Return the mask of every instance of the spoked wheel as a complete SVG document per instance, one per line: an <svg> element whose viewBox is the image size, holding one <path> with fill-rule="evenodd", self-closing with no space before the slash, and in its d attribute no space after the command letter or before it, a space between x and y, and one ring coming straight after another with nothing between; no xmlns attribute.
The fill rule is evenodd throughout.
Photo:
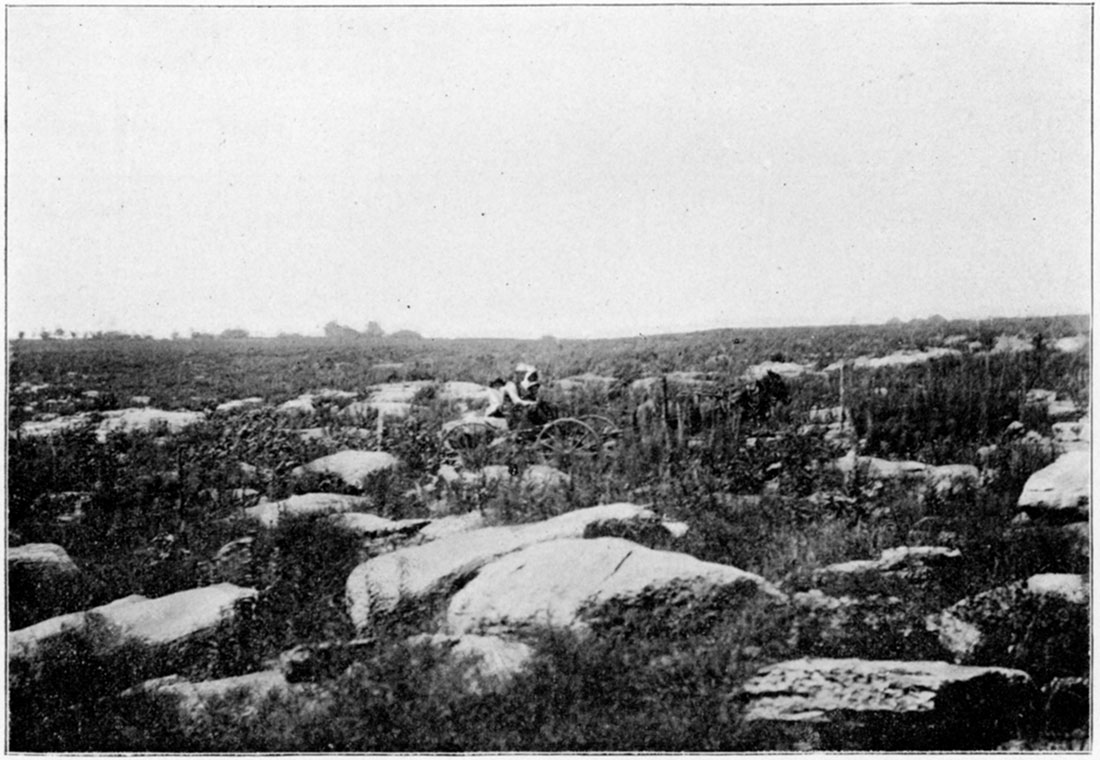
<svg viewBox="0 0 1100 760"><path fill-rule="evenodd" d="M590 427L603 439L613 438L618 436L621 432L620 428L609 418L605 416L592 414L593 415L583 415L579 419Z"/></svg>
<svg viewBox="0 0 1100 760"><path fill-rule="evenodd" d="M602 438L591 426L580 420L573 418L562 418L549 423L542 428L536 440L536 447L542 455L562 463L574 458L592 457L599 453L602 443Z"/></svg>

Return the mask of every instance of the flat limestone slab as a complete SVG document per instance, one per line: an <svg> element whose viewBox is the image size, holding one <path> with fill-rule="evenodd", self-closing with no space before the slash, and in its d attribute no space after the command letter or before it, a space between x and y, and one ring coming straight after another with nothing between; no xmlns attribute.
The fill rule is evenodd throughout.
<svg viewBox="0 0 1100 760"><path fill-rule="evenodd" d="M1091 486L1091 453L1085 449L1065 452L1050 465L1032 474L1027 480L1019 498L1018 505L1023 508L1076 509L1087 512Z"/></svg>
<svg viewBox="0 0 1100 760"><path fill-rule="evenodd" d="M443 535L428 543L401 549L371 559L355 568L348 578L346 594L350 616L357 630L367 630L375 618L395 612L402 604L440 596L447 596L461 583L474 575L490 561L533 544L565 538L583 538L590 527L613 521L635 521L659 523L659 518L646 508L628 502L596 506L571 512L540 522L514 526L492 527ZM432 534L430 524L421 533Z"/></svg>
<svg viewBox="0 0 1100 760"><path fill-rule="evenodd" d="M763 594L783 601L786 597L763 578L731 566L707 562L682 553L652 550L622 538L598 538L590 539L565 539L536 544L491 562L452 598L447 614L447 630L457 634L480 633L502 634L544 626L583 630L601 618L604 606L612 602L653 615L671 612L680 616L713 612L713 602L722 592L735 591L744 598ZM722 606L729 606L729 599L723 595Z"/></svg>
<svg viewBox="0 0 1100 760"><path fill-rule="evenodd" d="M1028 673L1005 668L965 666L935 661L917 661L805 658L766 666L744 684L738 697L745 703L744 721L810 729L815 749L944 750L992 748L1012 734L1019 720L1025 715L1035 688Z"/></svg>

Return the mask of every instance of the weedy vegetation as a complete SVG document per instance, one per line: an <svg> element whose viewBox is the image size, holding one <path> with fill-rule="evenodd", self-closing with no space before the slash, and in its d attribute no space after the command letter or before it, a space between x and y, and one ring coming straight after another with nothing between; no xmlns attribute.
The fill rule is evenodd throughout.
<svg viewBox="0 0 1100 760"><path fill-rule="evenodd" d="M9 748L14 751L319 752L618 751L705 752L792 750L788 738L742 722L737 688L762 665L800 656L951 659L921 621L961 599L1041 573L1088 573L1088 561L1058 529L1009 530L1026 477L1054 459L1050 449L1006 434L1014 420L1046 436L1052 422L1026 399L1026 390L1043 387L1088 406L1089 354L1051 351L1053 340L1089 329L1086 317L885 326L740 330L601 341L256 339L151 341L15 341L9 349L8 546L46 541L63 546L83 572L71 583L54 586L11 575L8 579L8 630L136 594L154 597L215 582L218 548L245 535L253 538L245 583L261 593L239 609L235 623L175 658L139 646L105 650L95 625L57 637L9 667ZM432 501L444 494L454 510L479 509L490 524L526 523L601 503L632 500L691 527L683 537L632 535L637 542L756 572L792 594L812 588L813 571L835 562L876 557L931 519L949 522L963 564L947 583L901 594L889 586L859 590L864 602L839 631L826 616L754 603L709 615L704 630L671 629L643 612L618 610L615 625L588 635L546 630L533 638L534 662L504 690L472 694L463 688L461 668L405 638L437 610L423 608L375 632L356 661L322 680L323 696L274 695L243 713L232 698L212 702L200 717L181 722L173 698L128 690L143 679L175 673L198 680L254 673L297 644L352 641L356 635L344 605L345 581L354 567L382 549L322 517L291 517L270 528L246 519L243 509L257 500L315 491L366 495L373 514L396 519L433 516ZM535 363L548 379L588 372L619 378L611 388L566 395L547 386L544 395L565 414L607 416L621 432L598 456L567 462L571 485L534 496L512 483L424 492L450 454L440 443L439 427L458 412L428 385L407 420L387 423L380 438L372 415L355 420L341 413L350 401L333 400L297 417L276 414L274 405L321 388L358 392L388 379L487 382L521 359ZM1020 353L965 353L910 367L846 371L842 390L837 374L807 374L789 381L791 400L760 423L735 425L717 418L683 435L637 426L631 380L676 371L706 371L735 388L747 367L769 359L823 366L844 358L939 346L948 335L963 334L988 350L1003 333L1035 336L1035 351ZM937 464L982 464L983 483L941 496L839 473L830 463L843 453L819 431L804 430L811 408L840 405L842 395L863 454ZM206 420L178 432L113 433L99 443L92 426L45 438L21 437L18 426L44 412L101 412L124 407L138 394L156 408L206 410ZM1008 650L1037 679L1087 675L1089 662L1066 661L1064 653L1088 648L1050 643L1065 627L1005 631L990 650ZM402 466L354 486L329 476L290 477L293 467L351 447L395 453ZM1039 718L1019 730L1025 747L1070 746L1083 735L1039 708ZM481 451L482 463L506 464L516 473L539 458L519 445ZM262 396L261 407L217 413L221 401ZM82 512L76 520L61 493L78 493ZM978 449L998 445L984 461Z"/></svg>

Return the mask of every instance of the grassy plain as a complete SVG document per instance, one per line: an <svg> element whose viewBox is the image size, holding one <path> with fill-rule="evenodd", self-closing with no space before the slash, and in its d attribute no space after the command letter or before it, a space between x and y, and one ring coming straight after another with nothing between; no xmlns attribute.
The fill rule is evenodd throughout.
<svg viewBox="0 0 1100 760"><path fill-rule="evenodd" d="M355 678L337 674L328 682L334 705L322 720L294 700L274 700L248 719L215 710L204 722L180 727L160 704L115 696L154 666L139 650L100 656L86 636L64 636L35 660L9 671L10 750L55 751L753 751L791 748L780 739L740 723L736 686L763 664L805 655L947 659L919 621L959 599L1042 572L1087 572L1088 563L1057 528L1008 529L1024 479L1054 457L1042 446L1005 437L1013 420L1047 436L1052 421L1025 401L1026 390L1045 387L1088 407L1089 354L1053 351L1054 340L1089 330L1088 317L723 331L596 341L313 339L17 341L9 346L8 545L47 541L63 545L83 571L81 582L63 591L9 585L9 629L137 593L152 597L210 583L213 556L228 540L254 536L253 586L264 591L233 632L188 661L185 676L211 678L247 673L296 644L347 640L354 635L342 603L345 579L367 551L355 536L319 519L294 519L267 530L245 520L235 489L251 487L272 498L318 490L368 494L381 517L428 516L423 490L446 457L437 431L457 408L426 393L410 418L375 439L339 413L344 400L292 420L274 413L273 405L323 387L360 393L371 383L400 379L490 381L521 360L536 364L548 380L588 372L617 377L621 386L567 396L548 388L545 393L569 414L605 414L623 429L616 445L594 459L571 463L572 486L534 498L509 485L449 495L457 507L478 508L496 522L524 522L603 502L636 501L692 526L684 537L661 539L658 546L755 572L791 591L808 589L813 570L833 562L875 557L884 549L905 544L912 529L928 517L949 520L965 565L950 587L908 596L883 627L870 622L843 636L830 635L821 622L752 606L700 633L647 630L644 622L590 641L547 631L533 667L505 693L471 696L435 667L432 652L403 645L405 630L381 632ZM676 371L704 371L735 387L746 368L763 361L794 361L820 368L840 359L940 346L959 334L983 349L912 366L846 372L844 392L863 454L936 463L980 463L991 475L978 487L937 498L841 475L827 464L842 454L819 433L799 432L813 407L836 406L842 397L838 374L810 373L790 381L792 400L755 428L718 425L687 440L634 427L630 380ZM19 425L43 411L46 397L55 413L128 407L132 396L148 396L153 408L208 410L207 420L176 434L112 434L101 444L87 428L47 439L16 436ZM329 479L291 479L294 466L348 447L390 450L405 463L396 473L372 478L357 488ZM1021 646L1017 665L1049 677L1078 674L1088 663L1056 661ZM80 520L61 520L65 507L49 495L74 491L88 496ZM1034 351L987 353L1001 334L1024 335ZM265 407L214 413L218 402L260 395ZM1039 743L1051 732L1042 712L1020 735ZM514 467L535 461L534 453L520 449L506 454ZM297 431L316 426L327 435L304 441ZM992 461L981 461L978 448L999 443Z"/></svg>

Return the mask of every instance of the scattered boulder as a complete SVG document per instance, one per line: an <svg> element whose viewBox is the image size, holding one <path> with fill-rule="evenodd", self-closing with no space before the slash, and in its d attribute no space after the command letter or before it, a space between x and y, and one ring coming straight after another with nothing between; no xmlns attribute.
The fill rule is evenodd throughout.
<svg viewBox="0 0 1100 760"><path fill-rule="evenodd" d="M428 525L423 528L418 532L417 537L425 542L432 541L458 534L467 533L485 528L486 522L484 514L479 510L474 510L463 514L451 515L431 520Z"/></svg>
<svg viewBox="0 0 1100 760"><path fill-rule="evenodd" d="M766 666L742 686L739 696L746 705L744 721L766 723L779 730L803 727L811 738L811 749L876 750L954 750L991 748L1015 733L1034 696L1034 685L1026 672L1003 668L969 667L934 661L918 661L806 658Z"/></svg>
<svg viewBox="0 0 1100 760"><path fill-rule="evenodd" d="M923 479L928 474L929 466L923 463L915 461L895 461L872 457L859 457L853 449L845 456L835 460L834 464L847 478L858 470L864 470L869 478L876 480L915 479Z"/></svg>
<svg viewBox="0 0 1100 760"><path fill-rule="evenodd" d="M1054 342L1053 347L1055 350L1066 353L1075 353L1083 350L1089 346L1089 335L1076 335L1074 336L1064 337L1059 339Z"/></svg>
<svg viewBox="0 0 1100 760"><path fill-rule="evenodd" d="M132 696L138 694L149 694L175 697L178 717L186 724L203 718L212 703L217 703L221 711L228 710L238 721L256 715L261 705L272 698L282 696L303 698L302 704L309 705L311 710L321 710L327 703L327 694L307 684L290 684L282 672L274 669L213 680L193 682L178 675L172 675L146 681L126 691L123 696Z"/></svg>
<svg viewBox="0 0 1100 760"><path fill-rule="evenodd" d="M788 379L797 378L808 372L809 368L799 363L789 362L765 361L765 362L751 366L740 376L743 381L753 382L762 379L772 372Z"/></svg>
<svg viewBox="0 0 1100 760"><path fill-rule="evenodd" d="M390 452L347 450L323 457L293 469L291 475L298 478L308 473L332 474L338 477L352 487L362 487L365 479L372 474L397 467L398 461Z"/></svg>
<svg viewBox="0 0 1100 760"><path fill-rule="evenodd" d="M61 577L74 575L80 571L63 547L52 543L33 543L9 548L7 557L9 572L18 572L29 580L44 582Z"/></svg>
<svg viewBox="0 0 1100 760"><path fill-rule="evenodd" d="M786 597L761 577L730 566L704 562L685 554L652 550L620 538L564 539L534 544L488 563L453 597L447 611L447 631L454 633L513 633L547 626L582 630L592 627L608 627L622 624L633 611L645 625L663 623L673 630L715 622L721 610L733 609L739 602L762 594L783 601Z"/></svg>
<svg viewBox="0 0 1100 760"><path fill-rule="evenodd" d="M20 426L19 434L30 437L45 437L94 425L97 442L104 443L110 433L123 432L148 431L156 427L165 426L172 434L206 419L202 412L186 411L167 411L145 407L106 411L99 413L85 412L44 421L27 422Z"/></svg>
<svg viewBox="0 0 1100 760"><path fill-rule="evenodd" d="M183 643L215 630L219 623L232 617L236 603L256 596L256 590L227 583L183 591L153 599L133 595L90 610L56 617L10 633L8 640L11 656L27 656L35 652L42 642L58 635L68 628L83 629L91 622L105 629L101 645L106 649L113 649L127 640L137 640L148 646L167 647Z"/></svg>
<svg viewBox="0 0 1100 760"><path fill-rule="evenodd" d="M950 464L931 467L928 473L928 484L934 493L941 497L951 495L968 488L977 488L980 483L980 472L976 466L968 464Z"/></svg>
<svg viewBox="0 0 1100 760"><path fill-rule="evenodd" d="M83 629L87 622L87 614L109 615L113 610L126 605L148 601L146 597L138 595L131 595L84 612L75 612L50 618L27 627L12 631L8 635L8 657L31 657L43 642L54 638L67 630Z"/></svg>
<svg viewBox="0 0 1100 760"><path fill-rule="evenodd" d="M326 493L310 493L292 496L283 501L262 503L244 510L245 515L258 520L266 527L274 527L283 516L346 512L370 506L371 500L365 497Z"/></svg>
<svg viewBox="0 0 1100 760"><path fill-rule="evenodd" d="M1001 335L997 337L991 353L1016 353L1033 351L1035 347L1032 340L1015 335Z"/></svg>
<svg viewBox="0 0 1100 760"><path fill-rule="evenodd" d="M1091 421L1089 415L1074 421L1065 421L1053 423L1052 428L1054 442L1061 452L1074 451L1090 451L1091 445Z"/></svg>
<svg viewBox="0 0 1100 760"><path fill-rule="evenodd" d="M901 546L881 551L880 558L872 560L855 560L831 565L814 571L813 576L814 584L828 593L839 593L856 590L870 578L902 581L905 585L920 584L941 580L958 568L962 556L958 550L940 546Z"/></svg>
<svg viewBox="0 0 1100 760"><path fill-rule="evenodd" d="M367 400L376 403L411 403L418 393L424 389L433 385L432 381L405 381L407 382L384 383L371 386L367 389Z"/></svg>
<svg viewBox="0 0 1100 760"><path fill-rule="evenodd" d="M1064 511L1071 515L1087 515L1091 484L1091 453L1086 451L1069 451L1063 454L1052 464L1032 474L1026 482L1019 498L1018 503L1031 517Z"/></svg>
<svg viewBox="0 0 1100 760"><path fill-rule="evenodd" d="M524 471L520 480L521 486L532 489L549 489L567 487L572 480L569 475L549 465L536 464L528 466Z"/></svg>
<svg viewBox="0 0 1100 760"><path fill-rule="evenodd" d="M456 401L470 403L487 402L490 397L490 387L476 383L461 381L449 381L441 384L437 392L437 397L446 401Z"/></svg>
<svg viewBox="0 0 1100 760"><path fill-rule="evenodd" d="M404 536L416 533L433 521L425 519L390 520L370 513L354 512L346 512L333 516L333 522L342 527L357 533L367 538L375 538L391 536Z"/></svg>
<svg viewBox="0 0 1100 760"><path fill-rule="evenodd" d="M91 611L88 616L101 618L110 625L117 628L121 637L139 640L148 645L159 646L176 644L214 630L219 623L233 615L235 605L242 600L254 598L258 592L254 589L240 587L227 582L179 592L165 596Z"/></svg>
<svg viewBox="0 0 1100 760"><path fill-rule="evenodd" d="M843 359L828 365L823 371L827 372L836 372L846 366L856 369L876 369L920 364L950 356L959 356L962 352L958 350L949 348L932 348L925 351L909 350L900 351L881 357L860 356L854 359Z"/></svg>
<svg viewBox="0 0 1100 760"><path fill-rule="evenodd" d="M994 664L1024 668L1042 683L1052 677L1070 677L1087 675L1089 665L1089 618L1087 582L1081 575L1043 574L967 598L926 619L927 628L935 633L957 662L968 664Z"/></svg>
<svg viewBox="0 0 1100 760"><path fill-rule="evenodd" d="M102 421L97 429L97 439L101 442L105 442L108 433L119 432L148 431L156 427L165 426L170 433L177 433L185 428L203 421L205 417L205 413L192 411L166 411L148 408L131 408L104 412Z"/></svg>
<svg viewBox="0 0 1100 760"><path fill-rule="evenodd" d="M148 406L151 402L151 397L143 395L139 395L130 397L130 404L140 407L143 406Z"/></svg>
<svg viewBox="0 0 1100 760"><path fill-rule="evenodd" d="M224 402L215 407L215 411L220 412L228 412L264 404L264 399L260 397L249 397L244 399L237 399Z"/></svg>
<svg viewBox="0 0 1100 760"><path fill-rule="evenodd" d="M541 522L510 526L493 527L439 535L435 525L426 526L420 533L437 538L425 544L401 549L371 559L355 568L347 580L347 600L350 617L357 630L367 630L376 621L394 613L406 605L416 606L450 594L473 576L490 561L533 544L566 538L582 538L591 525L614 520L659 521L656 515L646 508L627 503L616 503L577 510Z"/></svg>
<svg viewBox="0 0 1100 760"><path fill-rule="evenodd" d="M830 596L818 589L792 594L793 609L797 612L792 616L790 641L796 650L813 656L836 657L857 657L875 659L938 660L948 656L935 635L926 629L920 605L913 604L909 596L905 598L880 594L862 594L858 596Z"/></svg>
<svg viewBox="0 0 1100 760"><path fill-rule="evenodd" d="M315 410L313 394L303 394L303 395L280 404L276 409L276 413L289 414L312 414Z"/></svg>
<svg viewBox="0 0 1100 760"><path fill-rule="evenodd" d="M501 692L517 674L523 671L534 655L534 650L526 644L493 636L465 635L457 636L437 633L413 636L406 641L413 646L427 645L446 652L448 665L458 668L465 692L474 695Z"/></svg>

